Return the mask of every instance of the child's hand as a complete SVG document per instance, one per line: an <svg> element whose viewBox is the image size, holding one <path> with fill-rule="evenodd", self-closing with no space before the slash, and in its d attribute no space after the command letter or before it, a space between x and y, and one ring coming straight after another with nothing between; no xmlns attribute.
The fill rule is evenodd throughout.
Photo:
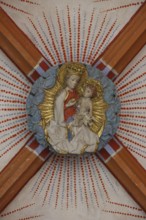
<svg viewBox="0 0 146 220"><path fill-rule="evenodd" d="M76 104L76 100L74 98L70 100L69 101L66 105L66 107L68 107L72 106Z"/></svg>

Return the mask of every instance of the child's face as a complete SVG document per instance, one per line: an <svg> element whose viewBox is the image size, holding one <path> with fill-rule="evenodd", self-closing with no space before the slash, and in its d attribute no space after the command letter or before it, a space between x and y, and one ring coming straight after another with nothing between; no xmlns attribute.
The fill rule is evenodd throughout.
<svg viewBox="0 0 146 220"><path fill-rule="evenodd" d="M93 92L91 88L90 87L86 87L84 91L84 97L88 98L92 97Z"/></svg>
<svg viewBox="0 0 146 220"><path fill-rule="evenodd" d="M72 75L67 79L66 83L67 85L70 89L74 89L77 85L79 81L80 77L76 75Z"/></svg>

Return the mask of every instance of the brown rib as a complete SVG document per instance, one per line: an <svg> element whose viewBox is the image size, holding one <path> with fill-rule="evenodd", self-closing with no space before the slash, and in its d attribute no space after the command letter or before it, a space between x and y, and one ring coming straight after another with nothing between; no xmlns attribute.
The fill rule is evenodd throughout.
<svg viewBox="0 0 146 220"><path fill-rule="evenodd" d="M30 179L30 178L34 176L35 174L40 168L44 163L44 161L42 160L36 155L24 147L23 153L21 150L15 157L14 160L12 160L6 168L5 171L0 174L0 179L3 179L4 181L1 187L0 188L0 213L10 202L18 193L22 188ZM15 164L15 169L10 167L14 166L12 165ZM16 166L17 164L17 168L16 170ZM6 174L10 173L9 174L9 175ZM7 177L7 178L5 177L6 175Z"/></svg>
<svg viewBox="0 0 146 220"><path fill-rule="evenodd" d="M105 63L109 65L119 73L124 69L145 44L146 42L146 3L144 3L137 12L120 32L107 48L101 55L98 59L101 58L105 61ZM97 61L93 62L96 63Z"/></svg>
<svg viewBox="0 0 146 220"><path fill-rule="evenodd" d="M16 25L12 20L4 11L1 7L0 10L0 27L1 31L0 40L0 45L2 49L8 56L17 66L21 71L27 75L36 65L38 62L42 57L42 55L29 39Z"/></svg>
<svg viewBox="0 0 146 220"><path fill-rule="evenodd" d="M136 160L126 149L127 148L123 148L123 149L108 161L106 165L107 167L118 180L121 183L125 189L141 207L146 211L146 173L145 171Z"/></svg>

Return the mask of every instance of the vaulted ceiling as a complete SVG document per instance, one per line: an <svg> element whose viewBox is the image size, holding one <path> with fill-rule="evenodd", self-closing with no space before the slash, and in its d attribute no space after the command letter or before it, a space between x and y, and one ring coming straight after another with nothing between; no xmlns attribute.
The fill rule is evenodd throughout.
<svg viewBox="0 0 146 220"><path fill-rule="evenodd" d="M60 219L101 219L121 220L126 219L130 220L145 219L146 216L144 212L119 183L97 157L92 155L88 158L67 158L50 154L49 158L39 171L37 172L1 214L1 220L22 220L33 219L44 220L49 219L53 220ZM71 60L87 63L92 65L118 34L124 27L130 19L144 2L144 0L126 0L120 1L114 0L80 1L74 0L73 2L66 0L61 1L41 0L2 0L0 4L2 8L11 18L17 25L30 39L41 52L51 66ZM146 167L146 76L146 48L143 47L130 62L129 60L127 66L114 81L121 104L120 121L116 136L126 147L144 168ZM3 51L0 56L0 146L1 170L5 168L10 161L26 143L31 138L32 134L27 128L26 100L31 88L32 82L26 78L23 74L8 57Z"/></svg>

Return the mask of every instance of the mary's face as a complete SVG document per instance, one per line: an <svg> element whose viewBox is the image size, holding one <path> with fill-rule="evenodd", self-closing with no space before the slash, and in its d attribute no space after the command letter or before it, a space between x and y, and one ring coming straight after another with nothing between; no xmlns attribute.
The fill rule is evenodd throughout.
<svg viewBox="0 0 146 220"><path fill-rule="evenodd" d="M76 75L72 75L67 79L66 83L67 85L70 89L74 89L77 85L79 81L80 77Z"/></svg>

